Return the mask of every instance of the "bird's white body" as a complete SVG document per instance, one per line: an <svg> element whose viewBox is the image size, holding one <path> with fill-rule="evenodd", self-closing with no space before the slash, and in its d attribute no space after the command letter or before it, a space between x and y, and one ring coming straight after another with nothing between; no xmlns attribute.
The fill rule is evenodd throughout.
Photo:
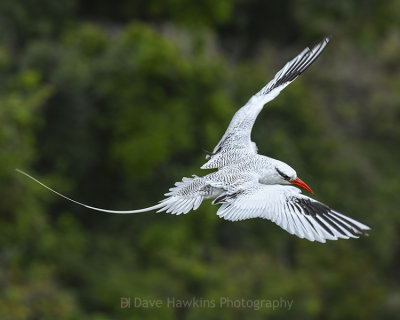
<svg viewBox="0 0 400 320"><path fill-rule="evenodd" d="M185 214L192 210L196 210L205 199L214 199L213 204L220 204L217 215L225 219L234 221L252 218L263 218L271 220L289 232L307 240L322 242L343 238L357 237L365 232L369 227L328 207L320 202L301 194L300 190L290 184L298 185L310 191L312 190L297 177L296 171L283 162L258 154L256 144L251 141L251 133L254 122L266 103L272 100L289 84L311 65L328 43L330 39L325 39L311 50L307 48L292 60L288 62L264 88L250 99L247 104L237 111L222 138L212 152L206 156L207 162L200 168L218 170L201 177L183 178L182 182L178 182L165 194L166 198L154 206L138 210L120 211L102 209L86 205L71 199L51 189L26 173L19 171L61 196L86 207L99 211L115 213L138 213L152 210L163 211L173 214Z"/></svg>

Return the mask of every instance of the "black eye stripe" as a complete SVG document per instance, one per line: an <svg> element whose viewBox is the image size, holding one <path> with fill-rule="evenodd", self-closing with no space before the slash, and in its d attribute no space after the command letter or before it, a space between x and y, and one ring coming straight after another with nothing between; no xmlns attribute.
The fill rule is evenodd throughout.
<svg viewBox="0 0 400 320"><path fill-rule="evenodd" d="M285 174L279 170L280 169L275 168L278 173L286 180L289 180L291 178Z"/></svg>

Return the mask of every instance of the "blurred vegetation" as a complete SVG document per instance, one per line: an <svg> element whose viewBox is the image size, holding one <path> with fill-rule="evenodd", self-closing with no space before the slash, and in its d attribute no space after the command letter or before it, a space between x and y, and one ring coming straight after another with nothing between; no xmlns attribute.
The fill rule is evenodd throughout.
<svg viewBox="0 0 400 320"><path fill-rule="evenodd" d="M400 178L398 166L400 162L400 5L398 1L337 1L293 0L274 3L258 0L189 1L185 0L117 1L65 1L2 0L0 4L0 178L1 213L0 234L0 319L235 319L395 319L400 312L400 214ZM205 173L198 169L204 160L202 148L211 150L221 137L235 111L273 76L290 57L329 34L333 35L332 41L317 62L268 106L258 119L253 134L261 153L283 160L294 167L298 173L316 192L316 198L374 227L369 238L318 244L295 238L268 221L254 220L233 223L220 220L215 214L217 208L206 203L196 212L183 216L153 213L123 216L94 213L60 199L14 172L15 166L31 172L46 183L82 202L111 209L133 209L154 204L180 177ZM213 308L142 308L120 309L120 297L159 299L174 297L181 299L201 298L294 299L292 310Z"/></svg>

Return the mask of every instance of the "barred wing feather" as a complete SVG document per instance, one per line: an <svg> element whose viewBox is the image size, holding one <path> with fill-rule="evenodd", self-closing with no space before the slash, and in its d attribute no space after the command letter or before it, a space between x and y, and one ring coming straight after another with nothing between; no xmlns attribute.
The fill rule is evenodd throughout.
<svg viewBox="0 0 400 320"><path fill-rule="evenodd" d="M211 154L205 158L209 161L201 167L202 169L219 168L240 161L250 153L257 153L257 148L254 142L251 141L251 133L255 120L265 104L272 100L287 86L308 68L317 58L324 49L329 41L328 37L311 49L307 48L300 53L300 54L290 61L277 73L272 81L271 81L249 100L246 105L238 110L231 121L225 133Z"/></svg>
<svg viewBox="0 0 400 320"><path fill-rule="evenodd" d="M244 190L231 195L225 194L215 199L214 204L222 204L217 213L222 218L233 221L248 219L257 217L268 219L275 223L290 233L296 235L301 238L305 238L311 241L325 242L325 240L331 240L355 238L366 234L366 230L370 230L370 227L340 213L317 201L301 194L300 190L294 187L278 185L263 185L255 182L253 186Z"/></svg>

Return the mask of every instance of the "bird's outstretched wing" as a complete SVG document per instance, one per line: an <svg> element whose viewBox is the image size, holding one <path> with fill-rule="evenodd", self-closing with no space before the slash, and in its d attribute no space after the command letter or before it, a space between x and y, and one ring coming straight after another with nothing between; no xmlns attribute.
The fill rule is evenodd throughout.
<svg viewBox="0 0 400 320"><path fill-rule="evenodd" d="M364 224L342 214L315 200L301 194L300 190L294 187L278 185L265 185L255 182L242 191L238 191L233 194L223 194L214 200L213 204L222 204L217 213L222 218L233 221L248 219L257 217L268 219L275 223L290 233L296 235L301 238L305 238L311 241L325 242L325 240L331 240L355 238L366 234L366 230L370 230L370 227Z"/></svg>
<svg viewBox="0 0 400 320"><path fill-rule="evenodd" d="M275 76L273 80L271 81L249 100L246 105L239 109L234 116L222 138L212 152L205 158L209 161L200 168L204 169L219 168L240 161L250 153L257 153L257 148L255 143L251 141L251 133L255 120L265 104L275 98L288 85L293 81L312 64L324 49L329 41L328 37L311 49L307 48L292 60L288 62Z"/></svg>

